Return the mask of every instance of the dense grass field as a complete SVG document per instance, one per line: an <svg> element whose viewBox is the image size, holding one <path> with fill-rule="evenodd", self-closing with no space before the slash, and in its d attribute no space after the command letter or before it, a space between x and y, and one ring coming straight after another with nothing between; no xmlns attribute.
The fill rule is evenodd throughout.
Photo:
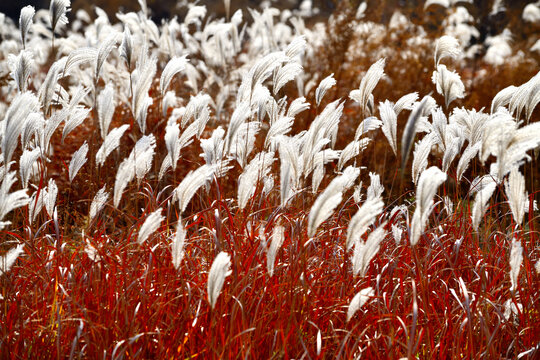
<svg viewBox="0 0 540 360"><path fill-rule="evenodd" d="M182 16L157 21L143 0L139 12L108 14L96 7L92 13L70 7L69 0L52 0L49 9L22 8L18 21L0 16L0 358L178 359L182 358L303 359L497 358L530 359L540 358L540 227L538 210L540 131L540 4L433 0L395 8L389 3L339 1L331 17L324 17L306 0L296 9L274 8L271 4L239 9L231 1L224 1L225 16L209 13L204 6L180 1Z"/></svg>

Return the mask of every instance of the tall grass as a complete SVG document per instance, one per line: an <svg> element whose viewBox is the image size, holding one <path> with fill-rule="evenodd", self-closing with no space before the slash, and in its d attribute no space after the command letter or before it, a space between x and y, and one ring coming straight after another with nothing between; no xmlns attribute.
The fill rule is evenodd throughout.
<svg viewBox="0 0 540 360"><path fill-rule="evenodd" d="M540 354L540 263L537 198L539 182L536 156L540 146L538 62L523 44L505 43L514 52L495 65L493 55L502 38L473 44L477 24L464 7L432 4L417 8L425 22L412 21L397 11L387 24L370 21L376 10L343 2L328 20L317 23L310 8L289 12L269 7L239 10L226 0L227 17L212 17L203 6L188 4L185 19L172 18L156 25L144 0L138 13L117 14L118 22L96 8L96 16L77 11L63 29L70 1L53 1L49 11L23 7L19 26L6 20L0 23L4 40L0 44L0 74L6 73L0 95L0 358L431 358L534 358ZM443 16L441 29L429 27L437 16Z"/></svg>

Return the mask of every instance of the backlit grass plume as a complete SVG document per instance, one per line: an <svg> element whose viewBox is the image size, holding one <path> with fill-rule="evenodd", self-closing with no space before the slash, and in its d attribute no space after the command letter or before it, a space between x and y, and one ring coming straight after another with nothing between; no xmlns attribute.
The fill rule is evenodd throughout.
<svg viewBox="0 0 540 360"><path fill-rule="evenodd" d="M233 272L230 270L231 264L231 260L230 255L225 252L220 252L216 257L213 262L208 275L207 287L208 301L213 309L214 308L223 287L226 277L230 275Z"/></svg>

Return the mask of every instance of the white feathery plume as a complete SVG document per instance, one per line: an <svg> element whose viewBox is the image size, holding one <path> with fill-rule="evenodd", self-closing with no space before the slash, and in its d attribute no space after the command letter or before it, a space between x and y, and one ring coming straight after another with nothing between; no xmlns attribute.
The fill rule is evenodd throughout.
<svg viewBox="0 0 540 360"><path fill-rule="evenodd" d="M510 173L509 177L505 183L505 189L512 214L516 223L520 226L523 221L526 205L528 201L528 197L527 193L525 189L525 181L524 177L516 167Z"/></svg>
<svg viewBox="0 0 540 360"><path fill-rule="evenodd" d="M486 174L488 175L479 176L474 179L471 183L469 193L472 195L478 193L478 192L483 190L490 186L494 181L495 180L491 174Z"/></svg>
<svg viewBox="0 0 540 360"><path fill-rule="evenodd" d="M144 222L140 228L138 234L137 243L140 245L144 243L148 238L152 234L157 230L165 218L162 214L162 209L160 208L147 216Z"/></svg>
<svg viewBox="0 0 540 360"><path fill-rule="evenodd" d="M403 230L399 225L395 224L393 224L392 227L392 233L395 243L398 244L401 242L402 234L403 234Z"/></svg>
<svg viewBox="0 0 540 360"><path fill-rule="evenodd" d="M332 149L326 149L318 152L315 156L313 162L314 169L312 177L312 193L317 193L320 182L321 183L325 173L324 165L328 163L332 162L340 158L340 151L336 151Z"/></svg>
<svg viewBox="0 0 540 360"><path fill-rule="evenodd" d="M509 103L509 107L510 111L515 117L519 119L523 111L525 111L529 119L533 109L534 109L540 100L540 96L538 94L540 91L540 71L528 81L517 88L513 93Z"/></svg>
<svg viewBox="0 0 540 360"><path fill-rule="evenodd" d="M51 178L48 182L47 188L46 195L44 199L45 205L46 210L50 217L52 217L55 210L56 201L58 192L58 188L55 181Z"/></svg>
<svg viewBox="0 0 540 360"><path fill-rule="evenodd" d="M7 214L13 210L26 205L29 203L29 198L26 192L26 189L20 190L10 193L10 189L16 181L16 172L8 172L4 174L2 183L0 186L0 230L5 225L9 224L9 222L2 222L2 220Z"/></svg>
<svg viewBox="0 0 540 360"><path fill-rule="evenodd" d="M72 158L69 165L69 177L71 183L82 166L86 163L87 159L87 156L89 148L88 144L85 142L72 156Z"/></svg>
<svg viewBox="0 0 540 360"><path fill-rule="evenodd" d="M117 171L114 188L113 197L114 205L117 209L123 193L129 182L131 182L135 176L135 166L133 157L129 156L122 161L119 166Z"/></svg>
<svg viewBox="0 0 540 360"><path fill-rule="evenodd" d="M379 110L381 118L382 124L382 130L386 138L387 138L394 153L397 157L397 116L394 110L394 106L390 101L386 101L379 104Z"/></svg>
<svg viewBox="0 0 540 360"><path fill-rule="evenodd" d="M0 258L0 273L3 274L7 274L10 270L19 256L24 252L23 247L24 249L24 244L19 244L15 247L13 247L2 256Z"/></svg>
<svg viewBox="0 0 540 360"><path fill-rule="evenodd" d="M463 141L458 137L451 136L449 142L448 139L443 157L442 166L442 170L447 174L450 165L459 152L461 148Z"/></svg>
<svg viewBox="0 0 540 360"><path fill-rule="evenodd" d="M180 218L177 224L175 235L172 240L171 247L172 262L174 267L178 270L183 259L185 251L184 252L185 243L187 232L182 223Z"/></svg>
<svg viewBox="0 0 540 360"><path fill-rule="evenodd" d="M45 79L39 89L38 94L39 101L45 114L49 111L50 106L54 96L61 87L58 83L58 80L61 74L61 72L65 67L67 59L64 57L57 61L52 64L47 74Z"/></svg>
<svg viewBox="0 0 540 360"><path fill-rule="evenodd" d="M108 83L105 87L100 93L97 98L97 112L99 123L100 129L100 133L103 140L106 138L111 121L114 114L115 108L115 94L114 89L111 83Z"/></svg>
<svg viewBox="0 0 540 360"><path fill-rule="evenodd" d="M19 164L19 168L21 180L23 188L25 188L28 186L28 182L33 170L35 162L38 160L41 154L41 148L37 147L31 150L25 149L20 159Z"/></svg>
<svg viewBox="0 0 540 360"><path fill-rule="evenodd" d="M374 289L372 287L368 287L363 289L354 296L350 303L348 307L347 314L347 322L351 320L355 313L375 295Z"/></svg>
<svg viewBox="0 0 540 360"><path fill-rule="evenodd" d="M272 73L275 69L283 63L289 61L289 58L282 52L279 51L270 53L265 56L257 61L250 70L248 76L249 79L247 83L240 85L246 85L250 82L250 90L253 91L257 86L262 84ZM240 88L239 90L239 95L243 95ZM237 100L244 100L242 97Z"/></svg>
<svg viewBox="0 0 540 360"><path fill-rule="evenodd" d="M66 15L67 12L70 11L70 0L51 0L49 10L51 27L53 32L54 33L59 25L61 26L68 23L68 19Z"/></svg>
<svg viewBox="0 0 540 360"><path fill-rule="evenodd" d="M88 257L88 258L94 262L100 262L102 259L97 250L88 239L85 239L85 244L84 251Z"/></svg>
<svg viewBox="0 0 540 360"><path fill-rule="evenodd" d="M317 130L324 129L323 137L327 138L331 140L331 147L334 148L337 138L338 128L341 116L343 112L344 106L344 102L342 102L338 99L327 106L319 116L319 126L316 128Z"/></svg>
<svg viewBox="0 0 540 360"><path fill-rule="evenodd" d="M434 143L438 143L445 151L446 147L446 140L449 135L449 131L447 131L448 125L446 116L440 107L435 108L437 109L432 110L431 114L432 118L432 125L431 123L432 131L436 134L437 138Z"/></svg>
<svg viewBox="0 0 540 360"><path fill-rule="evenodd" d="M333 147L337 138L338 125L343 111L344 106L339 99L327 105L320 115L312 122L308 131L303 136L302 148L303 174L305 178L312 172L315 166L314 161L316 155L331 141Z"/></svg>
<svg viewBox="0 0 540 360"><path fill-rule="evenodd" d="M97 51L94 66L94 81L96 85L101 74L101 70L107 58L116 45L118 40L118 37L116 33L112 33L103 41L101 43Z"/></svg>
<svg viewBox="0 0 540 360"><path fill-rule="evenodd" d="M98 213L102 210L108 200L110 196L110 195L106 190L106 185L104 185L96 194L94 197L92 202L90 206L89 217L90 221L96 217Z"/></svg>
<svg viewBox="0 0 540 360"><path fill-rule="evenodd" d="M412 92L414 93L407 94L398 99L394 105L393 108L396 115L397 116L405 109L412 110L413 108L414 103L418 100L418 93L416 92Z"/></svg>
<svg viewBox="0 0 540 360"><path fill-rule="evenodd" d="M303 172L304 178L307 178L316 167L315 158L330 141L329 139L324 137L320 138L315 142L311 142L309 138L311 137L320 136L320 132L316 135L310 129L303 138L304 138L303 146L302 151L302 157L301 162L303 166Z"/></svg>
<svg viewBox="0 0 540 360"><path fill-rule="evenodd" d="M335 209L342 201L343 193L347 188L352 186L354 182L360 173L360 169L352 167L347 167L342 175L337 176L318 197L311 208L308 219L308 225L307 229L308 235L311 239L315 235L317 228L332 215Z"/></svg>
<svg viewBox="0 0 540 360"><path fill-rule="evenodd" d="M198 131L200 127L199 120L200 122L199 118L198 118L186 128L179 138L178 143L179 141L179 149L181 149L191 144L192 140L192 138L198 135Z"/></svg>
<svg viewBox="0 0 540 360"><path fill-rule="evenodd" d="M409 117L402 136L401 143L401 168L403 169L408 159L411 147L416 133L417 123L418 121L423 115L424 110L428 107L428 104L432 98L429 95L424 97L420 103L414 108Z"/></svg>
<svg viewBox="0 0 540 360"><path fill-rule="evenodd" d="M162 100L162 116L165 118L168 114L168 110L171 108L175 108L178 106L179 102L177 97L175 91L167 91L163 97Z"/></svg>
<svg viewBox="0 0 540 360"><path fill-rule="evenodd" d="M384 74L385 58L380 59L369 68L365 75L362 79L360 84L359 89L351 91L349 97L353 100L359 103L364 115L366 115L366 109L368 104L369 98L373 91L376 86Z"/></svg>
<svg viewBox="0 0 540 360"><path fill-rule="evenodd" d="M289 162L285 161L281 157L280 172L280 201L281 199L280 206L285 207L287 203L291 196L292 186L291 182L293 181L291 178L291 166Z"/></svg>
<svg viewBox="0 0 540 360"><path fill-rule="evenodd" d="M129 127L128 123L121 126L112 130L107 134L103 143L96 154L96 164L99 166L103 165L106 159L110 153L118 147L120 142L120 139Z"/></svg>
<svg viewBox="0 0 540 360"><path fill-rule="evenodd" d="M511 286L510 291L513 292L517 289L518 283L518 278L520 270L521 265L523 260L523 249L520 241L516 239L513 239L511 248L510 257L510 272Z"/></svg>
<svg viewBox="0 0 540 360"><path fill-rule="evenodd" d="M19 20L19 24L21 35L21 39L24 50L26 46L27 36L28 32L33 22L33 18L35 14L35 8L29 5L22 8L20 14Z"/></svg>
<svg viewBox="0 0 540 360"><path fill-rule="evenodd" d="M410 242L412 246L416 245L420 237L423 232L429 216L432 210L433 200L439 186L446 181L447 175L434 165L421 173L417 186L416 193L416 208L411 223L411 227Z"/></svg>
<svg viewBox="0 0 540 360"><path fill-rule="evenodd" d="M20 135L26 120L31 113L38 111L39 105L36 97L31 92L23 92L25 93L20 93L14 98L5 115L3 120L0 124L0 133L2 134L1 147L5 166L10 163L13 154L18 144Z"/></svg>
<svg viewBox="0 0 540 360"><path fill-rule="evenodd" d="M305 51L307 43L304 35L300 36L298 36L293 39L290 43L285 50L285 55L291 59L293 59L300 55Z"/></svg>
<svg viewBox="0 0 540 360"><path fill-rule="evenodd" d="M276 140L279 136L287 135L291 131L294 121L294 117L285 116L280 118L272 124L266 136L264 145L267 149L270 145L272 151L275 146Z"/></svg>
<svg viewBox="0 0 540 360"><path fill-rule="evenodd" d="M182 214L198 189L206 184L214 177L222 177L231 167L225 162L220 162L213 165L205 164L193 171L189 172L179 185L178 185L174 191L174 195L173 199L179 201L179 209Z"/></svg>
<svg viewBox="0 0 540 360"><path fill-rule="evenodd" d="M206 15L207 11L206 6L202 5L191 5L191 3L189 9L184 19L184 24L188 25L193 24L197 24L195 25L200 26L202 22L202 20Z"/></svg>
<svg viewBox="0 0 540 360"><path fill-rule="evenodd" d="M454 59L460 55L461 51L460 46L458 40L451 36L445 35L438 39L436 42L434 58L435 67L438 67L440 62L443 58L450 57Z"/></svg>
<svg viewBox="0 0 540 360"><path fill-rule="evenodd" d="M62 105L62 110L66 110L70 112L78 108L83 106L81 104L90 92L90 88L86 88L80 85L79 85L74 88L70 89L70 94L71 96L67 102L67 100L60 97L59 101Z"/></svg>
<svg viewBox="0 0 540 360"><path fill-rule="evenodd" d="M513 318L523 311L523 306L521 303L517 303L517 306L516 304L512 299L508 299L504 304L504 311L503 315L506 321L510 320L511 316Z"/></svg>
<svg viewBox="0 0 540 360"><path fill-rule="evenodd" d="M69 115L69 111L65 109L58 111L54 112L50 118L45 121L45 125L44 129L40 130L39 146L42 148L45 155L49 154L49 151L51 139L54 133L62 122L66 121Z"/></svg>
<svg viewBox="0 0 540 360"><path fill-rule="evenodd" d="M153 56L149 57L147 46L144 46L140 53L137 63L137 67L135 70L137 74L133 92L134 92L132 100L132 111L136 119L142 133L146 133L146 119L148 107L154 102L148 94L150 88L157 69L157 59Z"/></svg>
<svg viewBox="0 0 540 360"><path fill-rule="evenodd" d="M380 196L378 197L372 197L367 199L354 216L350 220L347 232L346 249L351 250L352 246L360 241L362 236L371 224L373 224L377 216L383 212L384 204Z"/></svg>
<svg viewBox="0 0 540 360"><path fill-rule="evenodd" d="M135 174L139 183L151 169L152 165L153 157L155 153L156 144L156 140L153 134L149 134L151 135L144 136L139 139L136 144L130 155L133 159L135 167Z"/></svg>
<svg viewBox="0 0 540 360"><path fill-rule="evenodd" d="M173 77L178 73L182 71L186 68L186 64L188 61L186 55L180 57L173 57L167 64L163 70L160 79L160 90L162 97L168 88Z"/></svg>
<svg viewBox="0 0 540 360"><path fill-rule="evenodd" d="M283 112L284 104L286 100L286 96L280 99L279 100L279 104L272 96L267 88L262 86L255 90L252 103L254 103L258 118L259 121L262 121L267 114L269 123L272 124L276 122Z"/></svg>
<svg viewBox="0 0 540 360"><path fill-rule="evenodd" d="M129 70L131 69L131 65L133 53L133 42L129 28L127 25L125 25L121 44L119 49L120 53L120 57L122 57L126 62L127 66Z"/></svg>
<svg viewBox="0 0 540 360"><path fill-rule="evenodd" d="M220 252L216 257L213 262L209 272L207 286L208 300L210 304L212 309L214 308L221 291L224 284L225 278L233 272L230 270L231 264L231 260L230 256L225 252Z"/></svg>
<svg viewBox="0 0 540 360"><path fill-rule="evenodd" d="M62 143L65 139L65 137L77 127L82 124L89 114L91 109L80 106L77 106L69 111L65 110L67 115L65 120L65 124L62 133Z"/></svg>
<svg viewBox="0 0 540 360"><path fill-rule="evenodd" d="M492 101L491 110L491 114L497 112L498 108L501 107L508 105L514 93L516 92L517 88L517 87L512 85L503 89L496 94Z"/></svg>
<svg viewBox="0 0 540 360"><path fill-rule="evenodd" d="M239 176L238 187L238 204L240 209L244 209L250 199L253 195L256 189L256 185L259 180L264 179L270 176L271 166L275 160L273 152L262 152L257 154L245 168L241 175Z"/></svg>
<svg viewBox="0 0 540 360"><path fill-rule="evenodd" d="M360 181L360 183L354 187L353 198L356 203L358 203L362 201L363 200L362 187L362 181Z"/></svg>
<svg viewBox="0 0 540 360"><path fill-rule="evenodd" d="M176 166L180 155L180 144L179 139L180 131L178 123L174 123L167 125L164 140L165 138L165 144L168 152L168 156L170 159L173 170L176 170Z"/></svg>
<svg viewBox="0 0 540 360"><path fill-rule="evenodd" d="M357 141L353 141L346 146L341 153L339 157L338 166L338 171L341 171L345 164L351 159L358 155L367 147L371 140L368 138L364 138Z"/></svg>
<svg viewBox="0 0 540 360"><path fill-rule="evenodd" d="M536 83L531 91L529 91L528 99L525 103L525 110L526 114L527 122L529 122L535 108L540 102L540 78L539 80L538 78Z"/></svg>
<svg viewBox="0 0 540 360"><path fill-rule="evenodd" d="M276 225L273 229L270 246L267 251L267 269L270 277L272 277L274 272L274 265L276 257L278 251L281 247L285 239L285 228L281 225Z"/></svg>
<svg viewBox="0 0 540 360"><path fill-rule="evenodd" d="M333 72L332 74L328 76L322 80L317 88L315 93L316 101L317 106L319 106L322 99L326 93L329 89L336 85L336 81L333 76L334 76Z"/></svg>
<svg viewBox="0 0 540 360"><path fill-rule="evenodd" d="M428 164L428 157L431 151L432 147L436 142L436 133L432 132L427 135L419 142L416 144L415 149L413 153L412 172L412 179L415 185L416 184L420 175L426 168Z"/></svg>
<svg viewBox="0 0 540 360"><path fill-rule="evenodd" d="M302 158L300 155L300 145L298 141L295 141L295 138L284 136L279 138L279 145L280 161L288 163L290 166L290 177L293 182L292 187L296 187L300 180L303 170L303 165Z"/></svg>
<svg viewBox="0 0 540 360"><path fill-rule="evenodd" d="M212 98L207 94L200 93L195 96L191 96L190 100L185 108L185 110L182 116L181 125L180 123L181 128L187 127L188 122L192 119L196 119L201 116L206 112L210 113L209 112L209 105L212 101Z"/></svg>
<svg viewBox="0 0 540 360"><path fill-rule="evenodd" d="M70 75L74 69L83 64L92 63L97 58L98 52L97 48L89 47L84 47L80 48L77 48L70 52L66 60L62 70L63 75Z"/></svg>
<svg viewBox="0 0 540 360"><path fill-rule="evenodd" d="M375 117L371 116L363 120L357 128L356 130L354 139L357 141L361 138L361 136L367 133L367 132L375 130L380 128L383 124L383 122Z"/></svg>
<svg viewBox="0 0 540 360"><path fill-rule="evenodd" d="M241 102L235 109L231 117L229 124L225 141L225 148L227 153L230 153L230 148L234 138L235 138L236 134L241 126L251 114L250 113L250 108L249 103L245 102Z"/></svg>
<svg viewBox="0 0 540 360"><path fill-rule="evenodd" d="M380 244L384 239L387 233L384 227L387 223L383 223L383 224L370 233L370 234L365 242L358 241L355 245L354 253L352 261L353 265L353 274L363 277L366 273L369 266L370 262L379 250Z"/></svg>
<svg viewBox="0 0 540 360"><path fill-rule="evenodd" d="M187 62L186 66L185 73L188 80L184 83L192 89L194 93L199 93L199 89L198 84L201 78L201 75L198 69L193 65Z"/></svg>
<svg viewBox="0 0 540 360"><path fill-rule="evenodd" d="M33 193L31 198L30 199L28 208L29 210L29 220L31 224L36 218L38 214L42 211L44 204L45 199L47 195L47 189L46 187L41 189L41 191Z"/></svg>
<svg viewBox="0 0 540 360"><path fill-rule="evenodd" d="M493 193L496 188L496 183L490 175L487 175L482 178L482 182L480 190L477 191L472 208L471 212L472 224L474 229L477 230L480 223L482 217L487 209L487 205ZM475 182L473 182L473 189Z"/></svg>
<svg viewBox="0 0 540 360"><path fill-rule="evenodd" d="M16 56L10 53L8 56L8 64L10 71L10 75L14 80L16 85L19 92L25 92L27 89L27 83L35 64L33 57L33 53L28 50L23 50Z"/></svg>
<svg viewBox="0 0 540 360"><path fill-rule="evenodd" d="M535 122L520 128L509 113L504 108L500 108L497 112L490 117L483 128L482 145L480 159L483 163L490 155L494 155L498 159L495 165L497 170L495 175L497 182L502 181L502 178L516 166L520 165L524 160L529 158L526 152L540 146L540 123Z"/></svg>
<svg viewBox="0 0 540 360"><path fill-rule="evenodd" d="M437 92L442 95L445 99L445 105L448 109L449 104L455 100L461 98L465 97L465 88L458 73L454 71L449 71L445 65L438 65L437 70L433 72L432 78L432 82L436 85Z"/></svg>
<svg viewBox="0 0 540 360"><path fill-rule="evenodd" d="M286 116L295 118L294 117L301 112L302 112L310 108L310 104L306 101L305 97L299 97L291 102L287 111Z"/></svg>
<svg viewBox="0 0 540 360"><path fill-rule="evenodd" d="M535 269L537 274L540 274L540 260L538 260L535 265Z"/></svg>
<svg viewBox="0 0 540 360"><path fill-rule="evenodd" d="M302 72L303 68L299 63L295 62L289 62L284 65L277 70L274 74L273 83L273 94L276 95L283 86L290 81L295 79Z"/></svg>
<svg viewBox="0 0 540 360"><path fill-rule="evenodd" d="M211 165L221 161L223 157L224 140L223 139L225 133L224 129L219 125L218 128L213 131L211 137L208 139L200 139L200 145L203 151L203 154L201 154L207 164Z"/></svg>
<svg viewBox="0 0 540 360"><path fill-rule="evenodd" d="M231 144L229 153L231 157L238 161L238 162L242 168L246 166L248 157L251 152L254 148L256 137L261 128L262 124L257 121L253 121L248 123L243 123L239 128Z"/></svg>
<svg viewBox="0 0 540 360"><path fill-rule="evenodd" d="M41 133L45 127L45 120L41 112L35 112L30 114L29 114L23 126L21 133L21 142L22 148L26 149L30 147L30 141L34 135L38 140Z"/></svg>
<svg viewBox="0 0 540 360"><path fill-rule="evenodd" d="M456 171L457 180L460 181L464 173L467 169L470 162L477 154L481 146L481 143L475 143L477 144L467 146L467 147L462 153L457 166Z"/></svg>
<svg viewBox="0 0 540 360"><path fill-rule="evenodd" d="M380 177L377 173L370 172L369 174L371 183L367 190L367 198L377 198L381 196L384 190L384 188L380 181Z"/></svg>

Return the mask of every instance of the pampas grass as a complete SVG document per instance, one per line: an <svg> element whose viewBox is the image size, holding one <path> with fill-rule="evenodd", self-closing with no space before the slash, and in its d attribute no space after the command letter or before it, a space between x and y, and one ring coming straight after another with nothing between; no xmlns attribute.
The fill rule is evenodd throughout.
<svg viewBox="0 0 540 360"><path fill-rule="evenodd" d="M226 19L200 4L178 2L178 17L168 19L145 0L139 0L140 9L116 11L116 17L97 7L90 13L76 8L66 25L69 1L53 0L49 11L25 7L17 23L0 15L0 324L0 358L58 357L89 358L184 358L194 356L205 358L377 358L386 353L409 358L426 354L439 358L532 357L539 341L534 326L538 312L537 179L539 76L529 29L521 32L510 3L492 6L508 22L506 31L485 41L478 30L489 16L484 8L463 7L453 1L405 6L392 14L390 7L340 2L331 18L308 1L288 11L285 3L247 9L225 0Z"/></svg>
<svg viewBox="0 0 540 360"><path fill-rule="evenodd" d="M334 179L316 200L313 205L309 213L307 231L310 238L314 236L317 229L327 218L331 216L335 208L341 203L344 191L351 187L356 178L358 177L360 170L353 167L349 167L344 170L343 174Z"/></svg>
<svg viewBox="0 0 540 360"><path fill-rule="evenodd" d="M230 270L231 264L231 260L230 255L224 252L220 252L216 257L213 262L209 272L207 286L208 301L213 309L215 307L216 303L219 296L223 287L226 277L230 275L233 272Z"/></svg>
<svg viewBox="0 0 540 360"><path fill-rule="evenodd" d="M0 274L3 275L7 274L10 270L19 256L24 252L23 247L24 249L24 244L20 244L15 247L12 247L7 253L0 257Z"/></svg>
<svg viewBox="0 0 540 360"><path fill-rule="evenodd" d="M162 222L165 218L162 214L163 209L158 209L147 216L144 222L140 227L137 239L137 243L140 245L144 243L149 237L152 234L158 229Z"/></svg>
<svg viewBox="0 0 540 360"><path fill-rule="evenodd" d="M347 321L350 321L356 312L365 304L369 301L369 299L375 295L373 288L369 287L364 289L363 289L354 296L349 305L347 312Z"/></svg>
<svg viewBox="0 0 540 360"><path fill-rule="evenodd" d="M387 60L383 58L378 60L377 62L371 65L366 74L362 79L359 89L350 92L349 97L353 100L359 103L361 109L364 115L368 115L366 111L369 98L371 95L374 89L384 74L384 67Z"/></svg>
<svg viewBox="0 0 540 360"><path fill-rule="evenodd" d="M76 175L84 164L86 163L87 159L87 155L89 147L86 141L73 155L69 165L69 179L72 183Z"/></svg>
<svg viewBox="0 0 540 360"><path fill-rule="evenodd" d="M511 286L510 291L513 292L517 289L518 283L518 278L520 270L521 265L523 261L523 248L520 242L513 238L512 242L510 256L510 274Z"/></svg>
<svg viewBox="0 0 540 360"><path fill-rule="evenodd" d="M421 235L423 232L430 213L432 212L433 199L439 186L447 179L447 175L437 168L433 166L423 171L419 177L416 193L416 208L410 225L411 229L410 240L412 246L416 245L419 240Z"/></svg>

